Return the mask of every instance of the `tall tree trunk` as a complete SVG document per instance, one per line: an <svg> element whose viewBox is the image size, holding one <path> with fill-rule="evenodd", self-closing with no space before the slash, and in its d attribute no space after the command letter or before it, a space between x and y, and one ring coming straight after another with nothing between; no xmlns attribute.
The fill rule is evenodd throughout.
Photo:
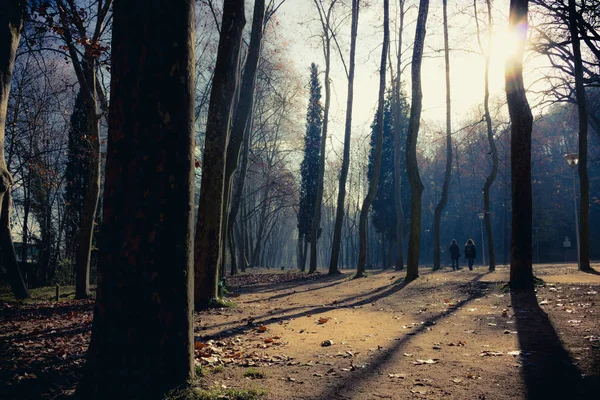
<svg viewBox="0 0 600 400"><path fill-rule="evenodd" d="M91 341L83 378L77 389L78 398L93 399L127 398L162 399L167 392L185 383L194 376L193 327L193 153L194 129L193 123L194 75L193 39L194 20L193 1L171 2L160 0L135 0L115 3L112 29L111 94L101 241L98 271L98 286Z"/></svg>
<svg viewBox="0 0 600 400"><path fill-rule="evenodd" d="M384 29L380 64L379 79L378 107L376 117L376 140L373 167L373 173L369 182L368 190L362 205L359 221L359 254L356 277L358 278L363 276L367 259L367 245L368 237L367 233L368 214L377 190L381 168L383 139L383 114L385 97L386 73L386 61L389 44L389 0L384 0L384 20L383 25Z"/></svg>
<svg viewBox="0 0 600 400"><path fill-rule="evenodd" d="M235 212L233 212L233 178L240 160L240 152L243 146L244 138L250 135L250 122L253 109L253 101L256 76L261 50L265 10L265 0L256 0L254 4L252 30L248 53L239 90L240 95L237 107L234 114L230 137L227 149L225 173L225 190L223 206L222 237L222 253L221 257L222 269L224 271L226 243L228 237L231 233L239 205L239 199ZM239 180L237 185L243 188L244 182ZM245 171L241 177L245 180Z"/></svg>
<svg viewBox="0 0 600 400"><path fill-rule="evenodd" d="M7 106L10 93L10 87L17 49L23 27L23 23L26 10L26 0L0 0L0 51L0 257L3 265L6 269L14 296L19 299L29 298L29 294L22 277L17 261L11 233L10 217L11 213L11 198L10 191L14 182L6 164L4 150Z"/></svg>
<svg viewBox="0 0 600 400"><path fill-rule="evenodd" d="M487 246L489 265L489 272L495 271L496 261L490 206L490 189L497 176L498 170L498 159L497 148L494 140L492 122L489 109L489 72L491 52L493 22L491 12L491 5L490 0L486 0L488 16L488 37L487 52L484 48L481 42L481 37L477 9L476 0L474 0L474 11L477 30L477 36L480 49L485 58L484 89L484 109L486 124L488 141L492 158L492 169L486 178L483 189L484 207L484 216L486 231L488 242Z"/></svg>
<svg viewBox="0 0 600 400"><path fill-rule="evenodd" d="M569 27L574 57L574 71L579 121L578 150L578 169L580 184L580 213L579 217L580 227L579 269L583 271L587 271L591 270L590 261L590 244L589 203L590 199L588 169L588 116L584 85L582 58L580 46L579 30L577 21L578 19L576 8L575 0L568 0L569 20Z"/></svg>
<svg viewBox="0 0 600 400"><path fill-rule="evenodd" d="M88 159L89 178L85 195L78 237L75 261L76 281L76 290L75 297L80 300L90 296L89 282L92 242L100 188L100 155L99 122L97 110L95 59L88 56L84 64L85 84L81 84L83 96L86 101L87 119L87 129L89 146Z"/></svg>
<svg viewBox="0 0 600 400"><path fill-rule="evenodd" d="M403 246L404 242L404 211L402 205L402 180L403 172L401 159L402 157L402 133L404 126L402 118L401 99L401 88L402 50L405 12L405 0L400 0L400 19L398 35L397 63L396 67L397 73L393 87L394 93L392 106L393 108L394 120L394 204L397 218L396 223L396 240L397 246L395 262L395 270L404 270Z"/></svg>
<svg viewBox="0 0 600 400"><path fill-rule="evenodd" d="M344 217L346 190L346 183L348 174L350 158L351 132L352 117L353 97L353 89L355 70L356 38L357 37L360 0L352 0L351 38L348 79L347 99L344 142L342 164L339 179L338 196L333 239L329 269L329 274L331 275L339 273L338 266L342 235L342 229Z"/></svg>
<svg viewBox="0 0 600 400"><path fill-rule="evenodd" d="M533 288L532 252L532 203L531 170L531 138L533 118L526 96L522 71L522 60L528 31L522 27L527 27L528 0L510 0L509 30L518 36L517 51L507 58L505 74L507 100L511 122L511 173L512 213L510 287L519 290Z"/></svg>
<svg viewBox="0 0 600 400"><path fill-rule="evenodd" d="M411 69L412 87L412 100L406 148L406 165L411 192L410 209L410 227L407 257L407 268L406 281L410 282L418 277L418 271L421 235L422 192L424 188L420 176L418 168L416 147L418 138L422 105L421 74L421 65L423 53L429 4L429 0L420 0L415 36Z"/></svg>
<svg viewBox="0 0 600 400"><path fill-rule="evenodd" d="M449 55L448 30L447 7L447 0L443 0L444 42L445 66L446 90L446 162L444 178L440 200L435 209L434 214L433 239L434 253L433 270L439 270L441 266L440 259L440 233L441 215L448 202L448 197L449 185L451 177L452 163L452 139L451 116L450 70Z"/></svg>
<svg viewBox="0 0 600 400"><path fill-rule="evenodd" d="M224 200L224 175L232 105L237 85L240 48L245 19L244 0L225 0L223 7L223 19L209 106L202 166L202 177L194 246L195 261L194 300L196 309L206 307L211 300L218 297L218 269L221 253L221 234L222 204Z"/></svg>
<svg viewBox="0 0 600 400"><path fill-rule="evenodd" d="M319 164L319 169L317 179L317 186L314 215L311 228L310 243L310 258L309 273L316 273L317 265L317 245L319 233L321 217L321 209L323 197L324 176L326 152L326 144L328 129L329 110L331 98L330 81L330 68L332 28L330 25L330 20L336 0L332 0L325 16L321 11L321 6L318 0L314 0L316 5L319 10L323 32L323 49L325 61L325 76L324 80L325 92L325 99L322 130L320 145Z"/></svg>

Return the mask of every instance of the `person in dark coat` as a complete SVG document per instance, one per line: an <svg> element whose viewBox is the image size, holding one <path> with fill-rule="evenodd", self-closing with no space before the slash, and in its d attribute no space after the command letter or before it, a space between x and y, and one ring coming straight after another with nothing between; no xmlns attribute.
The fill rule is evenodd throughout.
<svg viewBox="0 0 600 400"><path fill-rule="evenodd" d="M472 239L468 239L465 246L465 257L468 261L468 266L470 270L473 270L473 267L474 261L476 257L476 250L474 242Z"/></svg>
<svg viewBox="0 0 600 400"><path fill-rule="evenodd" d="M449 248L449 250L452 262L452 269L454 270L458 270L460 269L458 260L460 256L459 245L458 247L457 243L455 239L453 239Z"/></svg>

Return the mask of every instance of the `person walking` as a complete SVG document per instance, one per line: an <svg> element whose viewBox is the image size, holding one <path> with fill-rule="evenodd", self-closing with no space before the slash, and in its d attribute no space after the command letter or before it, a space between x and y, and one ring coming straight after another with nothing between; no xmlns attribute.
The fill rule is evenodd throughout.
<svg viewBox="0 0 600 400"><path fill-rule="evenodd" d="M476 258L476 248L473 240L472 239L468 239L465 245L465 257L468 261L468 264L469 270L473 270L473 266L475 258Z"/></svg>
<svg viewBox="0 0 600 400"><path fill-rule="evenodd" d="M455 239L453 239L449 248L449 250L452 262L452 269L454 270L458 270L460 269L458 260L460 256L460 250Z"/></svg>

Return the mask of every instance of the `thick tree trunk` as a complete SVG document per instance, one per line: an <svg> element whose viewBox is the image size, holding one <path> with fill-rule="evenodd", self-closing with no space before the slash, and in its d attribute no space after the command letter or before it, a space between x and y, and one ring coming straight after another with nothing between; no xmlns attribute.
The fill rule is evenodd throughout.
<svg viewBox="0 0 600 400"><path fill-rule="evenodd" d="M409 282L419 277L418 273L421 233L422 193L424 188L420 176L418 168L416 147L418 138L422 105L421 76L421 65L423 53L429 4L429 0L420 0L416 29L411 69L412 89L412 100L406 148L406 165L411 192L410 209L410 227L407 257L407 268L406 281Z"/></svg>
<svg viewBox="0 0 600 400"><path fill-rule="evenodd" d="M522 60L528 31L522 28L527 26L528 0L511 0L510 4L509 25L509 30L518 35L517 51L507 59L505 74L507 100L511 122L511 167L512 217L511 250L510 285L512 289L533 289L532 252L532 198L531 175L531 138L533 118L530 107L527 101L522 72Z"/></svg>
<svg viewBox="0 0 600 400"><path fill-rule="evenodd" d="M206 307L211 300L218 297L218 268L220 264L221 248L221 224L225 184L224 177L232 104L237 85L240 46L245 20L244 0L225 0L223 7L223 19L212 87L207 121L204 152L202 165L203 169L194 247L195 261L194 301L196 309Z"/></svg>
<svg viewBox="0 0 600 400"><path fill-rule="evenodd" d="M451 177L452 163L452 139L451 116L450 70L449 55L448 30L447 9L447 0L443 0L444 41L445 67L446 89L446 162L444 178L440 200L435 209L434 214L433 239L434 253L433 270L439 270L441 266L440 259L440 235L441 215L448 202L448 197L449 185Z"/></svg>
<svg viewBox="0 0 600 400"><path fill-rule="evenodd" d="M193 123L194 75L193 39L194 20L193 1L171 2L163 0L133 0L126 3L115 2L112 33L111 94L102 228L98 274L98 286L91 341L84 376L77 389L78 398L93 399L162 399L167 392L183 384L194 375L192 283L193 279L193 154L194 128Z"/></svg>
<svg viewBox="0 0 600 400"><path fill-rule="evenodd" d="M578 18L576 8L575 0L568 0L569 18L569 27L574 57L574 71L579 121L578 150L578 171L580 183L580 230L579 269L583 271L587 271L591 270L590 261L590 242L589 207L590 198L588 168L588 116L583 76L583 69L580 45L579 31L577 22Z"/></svg>
<svg viewBox="0 0 600 400"><path fill-rule="evenodd" d="M360 0L352 0L351 40L348 79L348 84L345 129L342 164L339 178L338 195L331 256L329 267L329 275L339 274L338 266L342 235L342 229L344 217L346 190L346 183L348 174L350 159L351 130L352 118L353 96L353 89L355 69L356 40L358 28L359 6Z"/></svg>
<svg viewBox="0 0 600 400"><path fill-rule="evenodd" d="M384 20L383 24L384 30L382 45L382 50L380 63L379 80L378 107L376 117L376 140L373 167L373 173L369 182L368 191L361 208L359 223L359 254L356 277L363 277L367 258L367 240L368 242L367 227L369 210L375 197L379 180L381 168L383 137L383 114L385 97L386 73L386 62L389 44L389 0L384 0Z"/></svg>
<svg viewBox="0 0 600 400"><path fill-rule="evenodd" d="M28 298L29 294L22 277L17 261L11 233L10 217L11 207L11 198L10 191L14 182L5 162L4 146L7 109L12 75L14 68L15 57L23 26L26 4L26 0L0 0L0 51L0 257L3 265L6 269L12 290L16 298L21 299Z"/></svg>
<svg viewBox="0 0 600 400"><path fill-rule="evenodd" d="M488 141L492 158L492 169L486 178L483 189L484 207L484 217L488 242L487 246L489 265L489 272L495 271L496 262L495 251L490 206L490 190L497 176L498 170L498 156L493 134L493 130L489 107L489 72L491 52L493 22L491 14L491 4L489 0L486 1L488 16L488 36L487 53L482 44L477 11L476 0L474 0L474 9L478 40L480 49L485 58L484 89L484 109L486 124Z"/></svg>

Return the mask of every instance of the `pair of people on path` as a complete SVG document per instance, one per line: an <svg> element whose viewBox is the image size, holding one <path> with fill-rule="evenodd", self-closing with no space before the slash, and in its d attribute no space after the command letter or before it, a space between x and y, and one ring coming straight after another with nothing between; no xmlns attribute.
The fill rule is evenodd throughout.
<svg viewBox="0 0 600 400"><path fill-rule="evenodd" d="M468 239L465 245L465 257L468 261L468 266L470 270L473 270L473 266L476 255L476 250L474 242L472 239ZM449 249L452 262L452 270L460 270L458 258L460 258L460 250L456 240L453 238Z"/></svg>

